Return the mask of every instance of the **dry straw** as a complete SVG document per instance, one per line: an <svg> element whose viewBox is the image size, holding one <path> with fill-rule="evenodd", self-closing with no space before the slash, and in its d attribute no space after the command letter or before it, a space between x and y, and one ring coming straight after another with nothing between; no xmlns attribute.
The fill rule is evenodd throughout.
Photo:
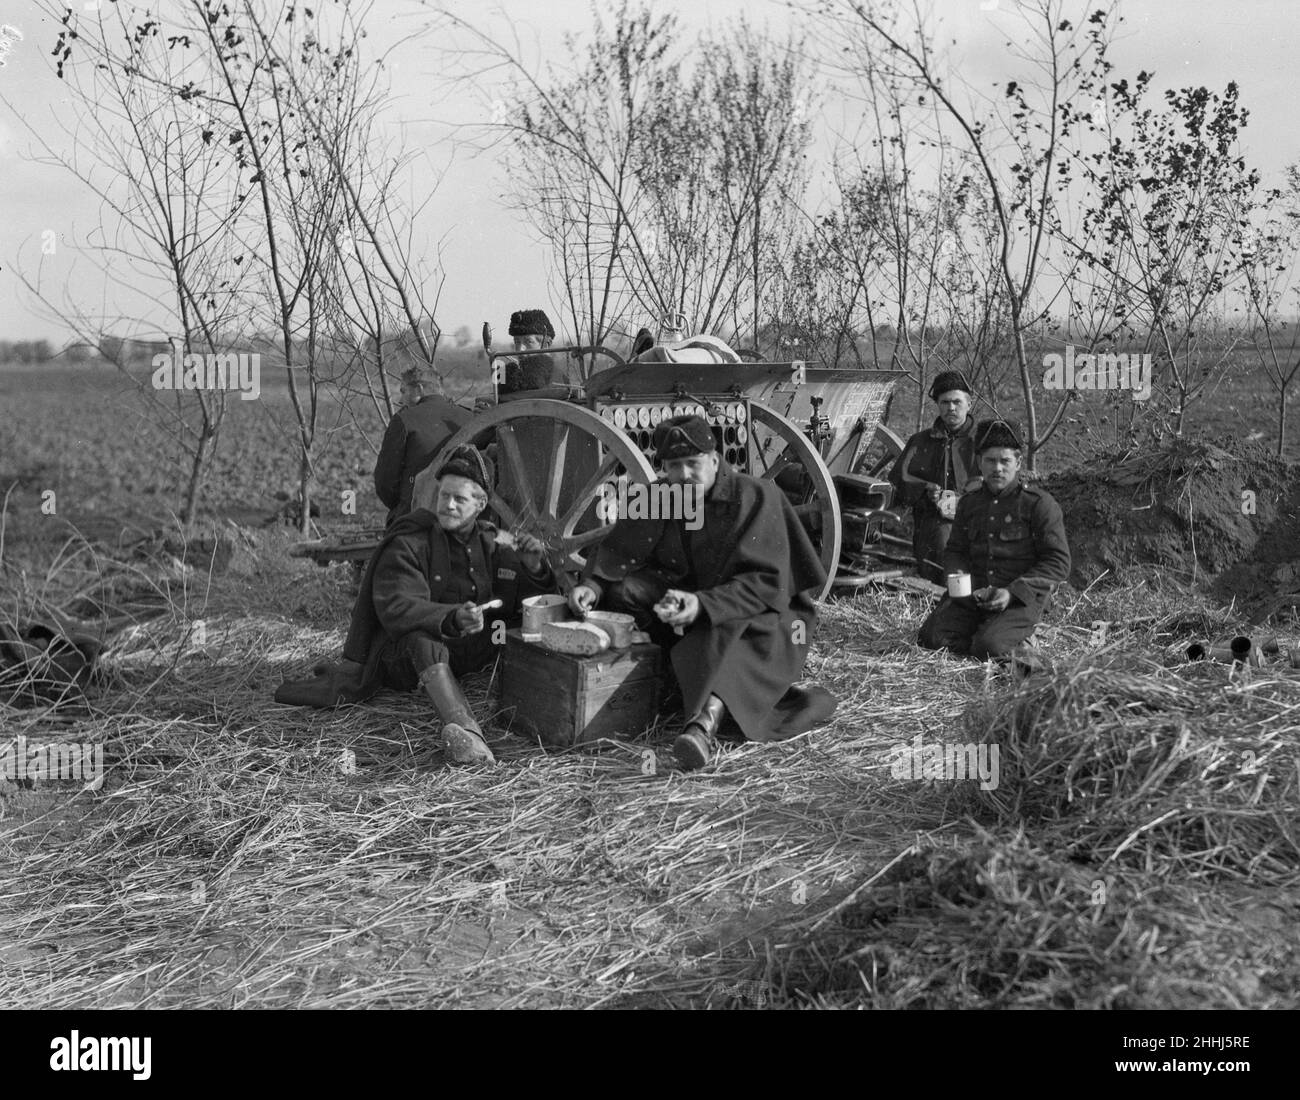
<svg viewBox="0 0 1300 1100"><path fill-rule="evenodd" d="M835 691L841 706L828 728L781 745L731 747L717 766L690 778L671 773L665 755L679 720L665 720L636 738L553 755L506 731L489 671L466 680L467 694L488 725L499 768L452 770L443 766L432 709L418 694L382 693L367 705L325 711L275 706L274 686L339 650L347 573L291 562L264 547L256 559L239 553L224 577L194 575L163 587L165 612L111 633L104 684L74 706L5 709L6 731L102 743L109 774L98 792L61 784L6 789L0 879L0 1003L18 1007L755 1006L762 1004L1171 1003L1170 983L1212 983L1211 1003L1272 1004L1269 985L1250 993L1213 974L1231 974L1205 891L1227 876L1240 889L1285 880L1288 836L1270 825L1281 808L1295 683L1229 680L1230 671L1091 675L1082 670L1019 687L1003 673L918 650L913 643L925 603L903 595L870 595L825 609L807 674ZM1121 623L1107 644L1131 655L1175 646L1167 605L1186 600L1155 585L1067 604L1040 633L1045 648L1071 657L1088 652L1095 619ZM890 776L890 747L919 735L950 738L975 727L1005 740L1004 787L981 797L962 785L904 782ZM1249 740L1268 779L1255 800L1225 761ZM1005 826L981 835L967 818L1015 814L1024 812L1026 839ZM1146 957L1150 982L1120 989L1122 968ZM1073 762L1082 739L1107 763L1103 774ZM1177 755L1159 738L1186 723L1194 733ZM1190 798L1194 806L1145 829L1123 848L1128 835ZM1128 883L1135 863L1151 860L1150 885ZM1091 898L1095 879L1111 884L1110 902L1098 908ZM1210 721L1224 724L1223 748L1207 750ZM90 574L52 587L62 594L94 582ZM1186 754L1205 773L1199 787L1185 774ZM1196 636L1218 633L1219 621L1198 621Z"/></svg>
<svg viewBox="0 0 1300 1100"><path fill-rule="evenodd" d="M1000 744L1002 779L995 791L966 785L972 812L988 811L1001 824L1020 823L1057 829L1064 854L1104 866L1114 862L1200 879L1228 876L1284 885L1300 880L1300 682L1278 673L1251 674L1227 665L1134 670L1135 660L1085 663L1059 669L972 709L964 725L970 738Z"/></svg>

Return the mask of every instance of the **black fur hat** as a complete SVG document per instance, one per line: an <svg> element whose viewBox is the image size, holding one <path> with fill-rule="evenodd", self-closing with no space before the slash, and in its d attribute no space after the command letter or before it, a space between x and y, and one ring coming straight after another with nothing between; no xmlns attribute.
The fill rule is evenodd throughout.
<svg viewBox="0 0 1300 1100"><path fill-rule="evenodd" d="M478 485L489 495L492 490L492 476L487 460L476 448L466 445L457 448L437 471L436 477L440 479L448 475L464 477Z"/></svg>
<svg viewBox="0 0 1300 1100"><path fill-rule="evenodd" d="M1020 434L1015 424L1005 420L981 421L976 427L974 434L975 451L978 455L988 448L1003 447L1019 450L1023 450Z"/></svg>
<svg viewBox="0 0 1300 1100"><path fill-rule="evenodd" d="M942 394L956 390L960 390L968 395L972 393L970 385L962 373L955 371L946 371L939 374L935 379L930 389L930 399L937 401Z"/></svg>
<svg viewBox="0 0 1300 1100"><path fill-rule="evenodd" d="M517 311L512 314L508 334L513 337L527 335L540 335L548 339L554 339L555 331L549 319L544 311L538 309Z"/></svg>

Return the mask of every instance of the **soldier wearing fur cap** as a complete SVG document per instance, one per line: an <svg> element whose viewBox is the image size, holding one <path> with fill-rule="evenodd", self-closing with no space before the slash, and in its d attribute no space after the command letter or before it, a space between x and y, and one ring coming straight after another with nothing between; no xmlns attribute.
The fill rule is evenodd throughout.
<svg viewBox="0 0 1300 1100"><path fill-rule="evenodd" d="M500 598L503 606L491 615L510 623L519 616L522 598L551 590L552 573L539 540L524 533L509 541L481 518L492 484L491 470L477 449L461 446L437 469L434 499L423 500L425 478L417 492L414 510L394 523L370 561L353 612L341 663L317 666L315 679L283 684L275 695L278 702L322 706L362 700L384 686L410 691L418 685L425 691L443 723L441 737L448 761L456 764L491 763L495 759L455 677L485 666L496 654L481 605Z"/></svg>
<svg viewBox="0 0 1300 1100"><path fill-rule="evenodd" d="M570 595L570 607L581 616L598 604L635 615L638 625L669 650L670 663L681 690L687 723L673 746L679 766L689 771L710 761L724 715L729 712L747 739L769 742L794 736L824 722L835 709L835 699L822 688L798 689L816 616L815 596L826 580L825 571L789 501L776 485L736 471L720 458L714 433L702 418L682 415L661 422L652 439L667 482L697 487L704 501L690 528L685 517L622 518L589 558L582 580Z"/></svg>
<svg viewBox="0 0 1300 1100"><path fill-rule="evenodd" d="M974 449L971 387L962 374L952 371L938 374L929 392L940 412L932 427L912 435L889 475L900 501L913 509L913 549L920 576L939 584L943 582L943 557L958 503L964 493L978 486L978 470Z"/></svg>
<svg viewBox="0 0 1300 1100"><path fill-rule="evenodd" d="M925 649L945 649L980 659L1005 658L1028 639L1048 605L1054 588L1069 577L1071 561L1061 508L1046 490L1022 483L1019 474L1023 447L1014 426L1002 421L983 422L976 428L975 443L983 476L983 486L960 499L946 549L945 568L948 573L970 573L973 590L970 597L945 596L921 626L918 642Z"/></svg>
<svg viewBox="0 0 1300 1100"><path fill-rule="evenodd" d="M377 495L389 509L386 523L390 524L410 511L414 479L437 455L455 432L470 420L471 414L443 397L441 379L429 367L415 367L402 372L400 392L402 407L390 422L384 436L374 471L374 482Z"/></svg>
<svg viewBox="0 0 1300 1100"><path fill-rule="evenodd" d="M555 369L554 356L530 354L504 360L504 379L498 389L499 393L504 394L540 389L554 382ZM512 314L508 331L516 352L535 352L550 347L554 339L555 331L546 313L539 309L517 311Z"/></svg>

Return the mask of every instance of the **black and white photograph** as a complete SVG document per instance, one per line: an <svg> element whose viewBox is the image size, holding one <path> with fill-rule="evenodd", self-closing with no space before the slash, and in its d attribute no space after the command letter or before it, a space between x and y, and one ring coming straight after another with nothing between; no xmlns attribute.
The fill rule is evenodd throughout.
<svg viewBox="0 0 1300 1100"><path fill-rule="evenodd" d="M801 1021L817 1010L873 1010L874 1045L904 1056L1020 1027L976 1010L1005 1010L1076 1047L1026 1049L1057 1071L1069 1048L1085 1081L1258 1075L1277 1013L1300 1006L1300 4L1278 0L0 0L0 1004L33 1028L20 1068L57 1082L173 1080L164 1062L220 1060L205 1023L276 1052L281 1028L359 1047L467 1019L448 1010L646 1010L655 1045L680 1049L699 1021L701 1067L725 1040L704 1011ZM546 1033L613 1050L627 1031L552 1017ZM483 1019L437 1044L482 1059Z"/></svg>

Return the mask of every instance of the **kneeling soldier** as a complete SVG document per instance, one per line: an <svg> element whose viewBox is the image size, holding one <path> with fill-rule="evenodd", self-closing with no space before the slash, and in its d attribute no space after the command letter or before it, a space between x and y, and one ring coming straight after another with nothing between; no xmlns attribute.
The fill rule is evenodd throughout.
<svg viewBox="0 0 1300 1100"><path fill-rule="evenodd" d="M420 508L396 521L371 559L358 596L340 665L318 667L316 680L282 684L275 697L278 702L325 706L365 699L384 686L405 690L423 686L443 723L442 742L450 763L494 763L494 757L455 677L487 665L496 653L490 632L486 632L482 605L501 598L500 619L516 617L522 597L547 591L552 574L541 541L526 534L517 536L517 551L500 544L495 528L477 519L486 506L491 479L484 459L473 447L461 447L437 470L437 494L433 510Z"/></svg>
<svg viewBox="0 0 1300 1100"><path fill-rule="evenodd" d="M1069 577L1071 561L1061 509L1048 492L1019 481L1022 446L1012 427L1002 421L982 422L976 430L976 448L983 477L983 488L961 497L944 557L947 573L970 573L973 591L970 597L955 598L946 594L920 628L918 643L925 649L945 649L982 660L1005 657L1030 636L1049 603L1054 587Z"/></svg>
<svg viewBox="0 0 1300 1100"><path fill-rule="evenodd" d="M712 758L719 726L727 710L748 739L767 742L795 736L825 721L835 709L835 699L822 688L802 689L791 687L801 677L816 616L815 597L826 580L825 571L789 501L774 484L740 473L721 460L713 432L702 418L684 415L661 422L652 438L667 482L697 493L702 504L693 516L621 519L589 559L581 582L570 595L570 607L581 616L601 602L609 609L631 613L654 640L670 649L670 659L689 718L673 749L683 771L701 767Z"/></svg>

